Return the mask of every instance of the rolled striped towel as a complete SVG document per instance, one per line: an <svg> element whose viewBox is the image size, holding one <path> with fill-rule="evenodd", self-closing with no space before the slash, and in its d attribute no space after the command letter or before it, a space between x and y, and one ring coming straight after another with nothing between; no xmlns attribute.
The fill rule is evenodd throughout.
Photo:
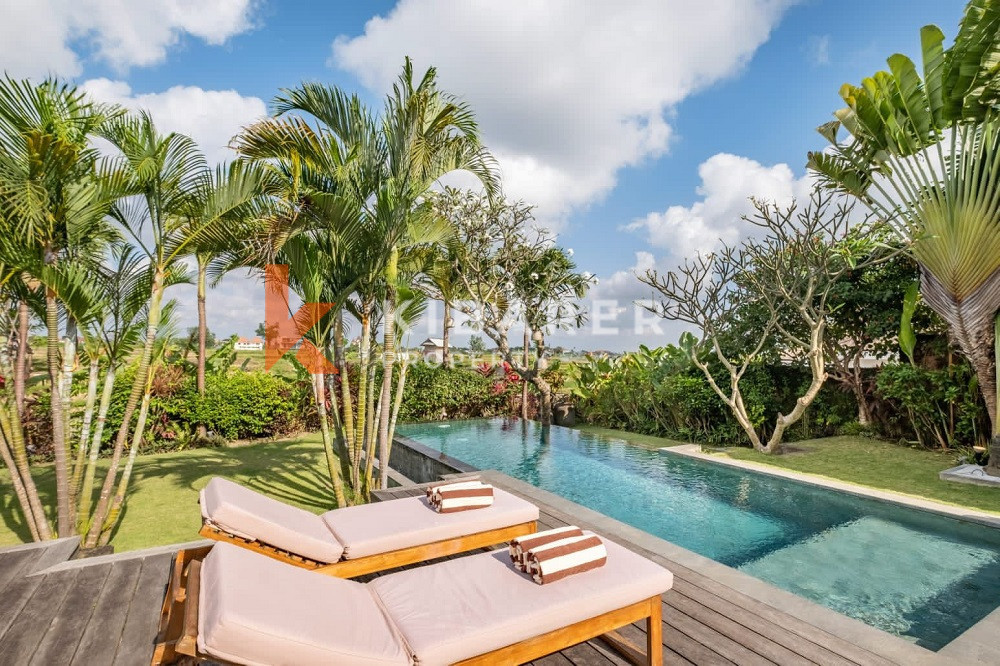
<svg viewBox="0 0 1000 666"><path fill-rule="evenodd" d="M429 494L429 502L434 509L440 513L449 513L488 507L493 504L494 496L493 487L488 484L484 484L478 481L447 484L433 488Z"/></svg>
<svg viewBox="0 0 1000 666"><path fill-rule="evenodd" d="M598 536L589 533L582 536L571 537L540 546L528 551L526 557L528 573L540 584L552 583L571 575L595 569L604 565L607 560L606 548Z"/></svg>
<svg viewBox="0 0 1000 666"><path fill-rule="evenodd" d="M478 476L463 478L458 481L443 483L425 488L425 494L429 501L433 503L440 499L440 490L445 489L457 490L460 489L475 489L483 487L485 485L480 481Z"/></svg>
<svg viewBox="0 0 1000 666"><path fill-rule="evenodd" d="M530 549L574 536L583 536L583 531L579 527L571 525L518 537L509 542L509 552L513 566L523 572L527 572L526 554Z"/></svg>

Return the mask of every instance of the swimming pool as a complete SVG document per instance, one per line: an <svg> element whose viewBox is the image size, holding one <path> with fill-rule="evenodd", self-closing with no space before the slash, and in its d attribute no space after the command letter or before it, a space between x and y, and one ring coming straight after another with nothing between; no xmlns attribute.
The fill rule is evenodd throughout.
<svg viewBox="0 0 1000 666"><path fill-rule="evenodd" d="M553 426L546 437L538 424L511 418L400 425L399 433L481 469L495 469L552 492L840 612L936 651L1000 605L1000 530L788 480L688 458L589 433Z"/></svg>

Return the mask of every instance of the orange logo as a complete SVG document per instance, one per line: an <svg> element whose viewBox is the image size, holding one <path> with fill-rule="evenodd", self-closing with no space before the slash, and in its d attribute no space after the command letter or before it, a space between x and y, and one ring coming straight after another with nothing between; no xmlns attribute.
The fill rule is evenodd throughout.
<svg viewBox="0 0 1000 666"><path fill-rule="evenodd" d="M293 315L289 316L290 307L289 298L288 265L267 264L265 268L265 369L269 370L289 351L298 346L296 358L311 374L336 373L337 369L312 342L302 338L334 307L334 303L304 303Z"/></svg>

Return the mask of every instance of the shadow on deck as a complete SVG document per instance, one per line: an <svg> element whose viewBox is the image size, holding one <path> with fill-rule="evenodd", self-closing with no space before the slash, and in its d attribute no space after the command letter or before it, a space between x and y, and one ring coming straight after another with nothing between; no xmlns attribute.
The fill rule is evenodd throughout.
<svg viewBox="0 0 1000 666"><path fill-rule="evenodd" d="M591 529L669 568L675 576L674 588L663 596L664 664L820 664L829 666L956 663L820 607L803 606L801 614L788 606L790 595L771 588L775 603L768 603L755 594L747 594L745 576L698 556L595 512L501 474L487 471L483 475L492 483L536 503L541 511L540 530L571 523ZM76 546L75 538L0 550L0 664L80 664L149 665L161 606L173 555L179 548L207 543L199 542L68 562ZM533 663L551 666L604 666L627 663L599 639L555 653ZM620 633L636 645L645 645L644 627L638 624L625 627ZM423 493L421 485L378 492L381 500Z"/></svg>

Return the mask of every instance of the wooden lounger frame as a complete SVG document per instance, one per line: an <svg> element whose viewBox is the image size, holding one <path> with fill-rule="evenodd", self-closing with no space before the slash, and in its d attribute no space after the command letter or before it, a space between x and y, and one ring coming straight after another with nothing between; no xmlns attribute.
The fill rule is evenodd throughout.
<svg viewBox="0 0 1000 666"><path fill-rule="evenodd" d="M650 666L662 664L662 598L658 595L634 604L459 662L455 666L473 666L499 664L519 664L530 661L588 640L601 636L633 663ZM172 663L180 657L223 664L228 663L210 655L200 653L197 648L201 561L211 547L179 551L175 559L172 575L164 600L160 629L152 660L152 666L159 666ZM645 654L620 636L614 630L640 620L646 620L647 642Z"/></svg>
<svg viewBox="0 0 1000 666"><path fill-rule="evenodd" d="M258 542L236 536L207 523L203 524L200 535L213 540L234 544L280 561L328 575L343 578L350 578L482 548L502 543L518 537L536 532L537 521L530 521L501 528L494 529L383 553L330 563L319 562Z"/></svg>

